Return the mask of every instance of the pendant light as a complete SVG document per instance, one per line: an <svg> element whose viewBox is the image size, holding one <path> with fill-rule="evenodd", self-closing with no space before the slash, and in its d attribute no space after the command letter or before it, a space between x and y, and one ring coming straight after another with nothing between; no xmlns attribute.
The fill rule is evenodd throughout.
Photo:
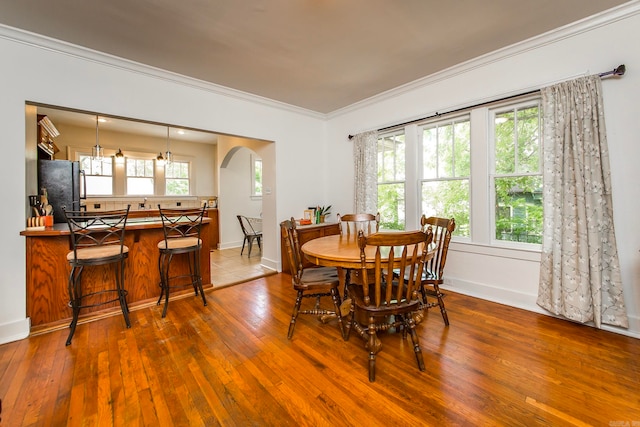
<svg viewBox="0 0 640 427"><path fill-rule="evenodd" d="M115 152L115 157L116 163L120 164L124 163L124 155L121 150L120 147L116 153Z"/></svg>
<svg viewBox="0 0 640 427"><path fill-rule="evenodd" d="M169 135L170 129L167 125L167 150L165 154L165 165L169 165L172 163L173 159L172 152L171 154L170 147L170 140Z"/></svg>
<svg viewBox="0 0 640 427"><path fill-rule="evenodd" d="M94 147L92 147L92 160L98 161L102 161L104 156L104 152L103 148L99 145L99 118L97 114L96 117L96 143Z"/></svg>
<svg viewBox="0 0 640 427"><path fill-rule="evenodd" d="M165 164L165 160L161 152L160 152L157 157L156 160L156 164L159 166L164 166Z"/></svg>

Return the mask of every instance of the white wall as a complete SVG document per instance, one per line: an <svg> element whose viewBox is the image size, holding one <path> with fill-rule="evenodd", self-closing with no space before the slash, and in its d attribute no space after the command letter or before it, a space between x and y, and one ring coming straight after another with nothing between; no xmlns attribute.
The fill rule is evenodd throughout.
<svg viewBox="0 0 640 427"><path fill-rule="evenodd" d="M96 111L109 115L126 117L234 135L246 136L275 142L272 155L260 155L270 163L265 165L264 185L273 191L263 198L263 225L265 236L262 263L273 268L279 268L279 222L290 216L309 201L324 203L323 175L326 168L324 161L324 119L319 115L257 97L252 97L220 87L162 72L124 61L118 61L95 52L60 44L0 26L0 55L3 59L0 69L0 112L4 136L0 141L4 159L9 159L1 169L3 207L0 211L0 221L4 243L0 247L0 343L26 337L30 331L26 311L25 258L25 238L18 234L24 229L27 209L25 155L25 101L58 105L85 111ZM298 202L299 177L307 174L319 177L315 186L305 188L305 200ZM319 154L308 162L300 161L300 156L312 148Z"/></svg>
<svg viewBox="0 0 640 427"><path fill-rule="evenodd" d="M237 218L237 214L249 217L262 217L262 199L251 199L252 181L251 155L258 156L255 152L242 146L240 149L228 154L229 160L226 166L220 168L220 178L222 185L220 191L221 203L224 202L224 209L220 209L220 249L242 246L244 240L244 236Z"/></svg>
<svg viewBox="0 0 640 427"><path fill-rule="evenodd" d="M640 6L636 4L586 22L467 63L333 114L328 121L327 148L332 154L332 172L326 174L326 198L333 201L335 211L352 209L353 189L343 183L353 181L351 161L352 145L347 139L348 135L407 121L543 87L553 83L585 75L611 70L619 64L626 64L628 72L622 79L603 79L605 111L612 172L614 215L625 297L630 324L629 330L606 327L617 332L640 337L640 222L637 218L640 206L636 181L640 180L640 169L636 166L640 155L640 105L637 101L640 91ZM539 277L539 253L503 250L480 245L453 243L448 260L446 288L459 292L539 312L544 311L535 304ZM474 222L487 222L489 218L475 218Z"/></svg>

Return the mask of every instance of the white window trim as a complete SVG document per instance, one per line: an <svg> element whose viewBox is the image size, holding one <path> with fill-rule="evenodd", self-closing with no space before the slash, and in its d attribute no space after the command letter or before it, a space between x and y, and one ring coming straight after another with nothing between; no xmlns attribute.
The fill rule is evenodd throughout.
<svg viewBox="0 0 640 427"><path fill-rule="evenodd" d="M543 249L541 244L517 242L495 239L496 227L495 209L492 206L496 197L494 180L497 175L495 171L495 129L493 125L496 115L508 111L530 107L537 105L541 110L542 106L539 95L518 102L502 104L494 108L488 109L487 123L489 132L487 140L488 148L488 185L487 185L489 200L489 233L490 238L489 242L491 246L496 247L540 251ZM539 173L522 173L516 175L523 176L542 176L542 135L540 135L540 158ZM539 127L542 131L542 122Z"/></svg>

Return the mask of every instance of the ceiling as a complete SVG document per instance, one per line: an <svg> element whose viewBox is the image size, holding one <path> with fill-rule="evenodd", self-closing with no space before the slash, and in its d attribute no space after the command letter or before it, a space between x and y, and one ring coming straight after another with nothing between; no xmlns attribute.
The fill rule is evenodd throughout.
<svg viewBox="0 0 640 427"><path fill-rule="evenodd" d="M627 2L627 0L454 0L444 1L422 0L165 0L84 0L0 0L0 23L226 87L257 95L316 112L326 114L468 60L554 29Z"/></svg>

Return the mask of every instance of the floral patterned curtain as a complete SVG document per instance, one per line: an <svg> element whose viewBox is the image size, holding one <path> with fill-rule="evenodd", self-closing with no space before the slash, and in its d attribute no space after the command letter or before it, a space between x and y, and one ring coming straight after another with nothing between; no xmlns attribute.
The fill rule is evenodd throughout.
<svg viewBox="0 0 640 427"><path fill-rule="evenodd" d="M537 304L555 314L581 323L592 322L600 329L602 323L628 328L628 323L623 294L613 220L609 159L605 128L600 76L594 75L562 83L542 89L544 124L544 165L543 169L544 231L540 279Z"/></svg>
<svg viewBox="0 0 640 427"><path fill-rule="evenodd" d="M354 179L355 185L354 191L355 199L355 213L369 213L378 211L377 204L377 139L378 141L377 131L368 131L354 136L354 165L355 175Z"/></svg>

